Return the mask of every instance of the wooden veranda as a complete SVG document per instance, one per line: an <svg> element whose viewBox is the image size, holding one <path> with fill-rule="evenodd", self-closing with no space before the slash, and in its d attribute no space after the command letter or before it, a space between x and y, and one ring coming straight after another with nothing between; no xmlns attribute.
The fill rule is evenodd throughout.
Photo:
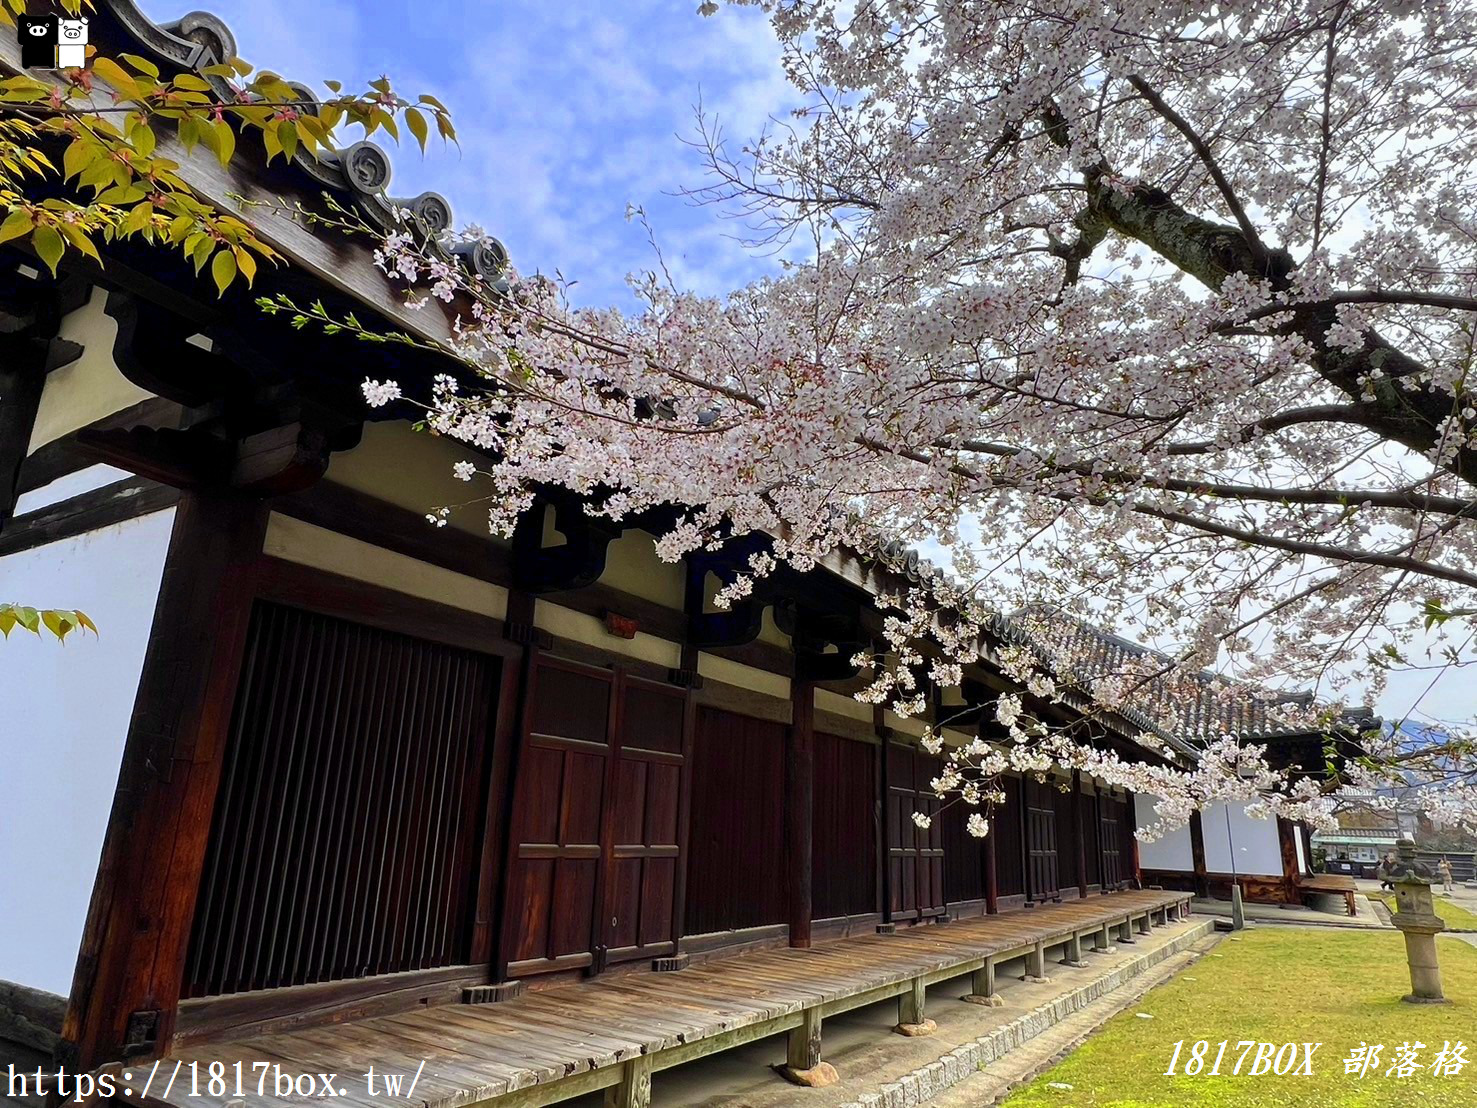
<svg viewBox="0 0 1477 1108"><path fill-rule="evenodd" d="M649 1104L651 1073L787 1031L789 1066L806 1070L820 1063L825 1018L897 996L900 1024L923 1023L926 986L968 974L972 994L993 996L996 964L1025 956L1027 975L1044 978L1047 948L1064 945L1067 961L1080 961L1084 941L1099 950L1189 913L1190 893L1156 890L1122 892L902 931L827 941L810 949L776 948L716 958L678 972L616 975L530 992L496 1004L452 1004L325 1027L264 1035L178 1051L158 1063L146 1102L198 1108L230 1103L239 1062L255 1106L297 1104L311 1098L273 1095L270 1079L263 1095L257 1095L255 1073L336 1074L347 1103L370 1104L361 1076L369 1068L418 1076L413 1098L374 1096L374 1104L403 1103L450 1108L490 1102L496 1108L534 1108L606 1088L608 1106L632 1108ZM214 1097L206 1087L210 1064L223 1062L227 1091ZM161 1095L172 1074L174 1087Z"/></svg>

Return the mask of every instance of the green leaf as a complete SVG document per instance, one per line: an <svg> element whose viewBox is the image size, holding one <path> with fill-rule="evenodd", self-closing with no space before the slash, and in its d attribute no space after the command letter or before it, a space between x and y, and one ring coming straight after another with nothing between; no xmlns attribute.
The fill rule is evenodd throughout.
<svg viewBox="0 0 1477 1108"><path fill-rule="evenodd" d="M246 280L250 287L257 270L257 265L255 260L247 250L237 246L234 250L234 256L237 267Z"/></svg>
<svg viewBox="0 0 1477 1108"><path fill-rule="evenodd" d="M175 77L173 83L176 88L192 91L203 92L210 92L212 87L208 82L193 74L183 73Z"/></svg>
<svg viewBox="0 0 1477 1108"><path fill-rule="evenodd" d="M370 117L371 131L376 123L385 129L398 144L400 137L398 127L392 115L380 108L375 108L371 113Z"/></svg>
<svg viewBox="0 0 1477 1108"><path fill-rule="evenodd" d="M96 154L99 148L92 143L79 139L68 145L63 156L63 163L64 179L70 179L80 174Z"/></svg>
<svg viewBox="0 0 1477 1108"><path fill-rule="evenodd" d="M186 150L192 152L194 148L200 141L201 129L201 122L196 116L188 115L179 121L178 136L181 144L185 146Z"/></svg>
<svg viewBox="0 0 1477 1108"><path fill-rule="evenodd" d="M296 154L298 143L298 133L294 122L284 120L278 127L277 136L286 159L291 160Z"/></svg>
<svg viewBox="0 0 1477 1108"><path fill-rule="evenodd" d="M46 610L41 613L42 624L49 630L61 641L64 641L66 634L71 630L71 626L62 613L54 610Z"/></svg>
<svg viewBox="0 0 1477 1108"><path fill-rule="evenodd" d="M19 207L12 210L0 225L0 243L25 235L30 233L33 225L32 215L25 209Z"/></svg>
<svg viewBox="0 0 1477 1108"><path fill-rule="evenodd" d="M94 244L85 230L75 224L61 224L61 230L67 240L81 252L94 260L101 266L102 260Z"/></svg>
<svg viewBox="0 0 1477 1108"><path fill-rule="evenodd" d="M211 130L214 134L216 139L216 152L220 163L223 167L229 164L234 154L236 141L234 129L223 119L214 121L211 125Z"/></svg>
<svg viewBox="0 0 1477 1108"><path fill-rule="evenodd" d="M144 189L136 185L116 185L105 190L96 198L98 203L119 206L135 203L148 195Z"/></svg>
<svg viewBox="0 0 1477 1108"><path fill-rule="evenodd" d="M232 252L228 249L223 249L216 253L211 265L212 277L218 290L218 296L223 295L237 274L238 268Z"/></svg>
<svg viewBox="0 0 1477 1108"><path fill-rule="evenodd" d="M93 59L91 69L94 74L100 77L110 86L124 96L136 96L138 90L135 79L110 58L99 56Z"/></svg>
<svg viewBox="0 0 1477 1108"><path fill-rule="evenodd" d="M76 610L73 614L80 626L88 630L92 631L95 636L99 633L97 628L93 621L82 610Z"/></svg>
<svg viewBox="0 0 1477 1108"><path fill-rule="evenodd" d="M325 80L323 83L329 90L337 94L341 92L343 87L342 83L336 80Z"/></svg>
<svg viewBox="0 0 1477 1108"><path fill-rule="evenodd" d="M43 225L36 228L32 241L38 255L55 276L57 269L57 265L65 250L65 243L59 231L52 225Z"/></svg>
<svg viewBox="0 0 1477 1108"><path fill-rule="evenodd" d="M140 124L131 131L130 139L134 148L140 155L147 157L152 154L157 144L157 138L152 128L145 124Z"/></svg>
<svg viewBox="0 0 1477 1108"><path fill-rule="evenodd" d="M161 75L158 67L146 59L132 53L123 53L119 56L135 69L153 78L157 79Z"/></svg>
<svg viewBox="0 0 1477 1108"><path fill-rule="evenodd" d="M406 125L419 144L420 149L424 153L428 135L428 125L422 113L414 108L407 108L404 113Z"/></svg>

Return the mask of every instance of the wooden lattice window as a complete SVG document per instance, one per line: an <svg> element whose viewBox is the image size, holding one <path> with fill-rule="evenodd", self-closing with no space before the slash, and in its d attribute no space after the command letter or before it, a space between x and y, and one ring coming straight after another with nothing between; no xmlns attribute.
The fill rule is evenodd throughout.
<svg viewBox="0 0 1477 1108"><path fill-rule="evenodd" d="M212 826L187 963L186 996L207 996L464 964L468 959L493 701L500 662L496 658L289 607L259 602L253 615Z"/></svg>

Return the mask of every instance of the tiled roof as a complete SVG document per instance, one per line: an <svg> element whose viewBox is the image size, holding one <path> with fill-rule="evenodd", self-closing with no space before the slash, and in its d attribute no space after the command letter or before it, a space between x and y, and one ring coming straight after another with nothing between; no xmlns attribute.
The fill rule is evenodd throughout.
<svg viewBox="0 0 1477 1108"><path fill-rule="evenodd" d="M414 227L434 241L452 229L453 214L447 199L430 191L406 199L388 195L392 167L387 151L370 141L359 141L339 151L321 150L316 156L301 144L292 159L292 170L305 178L306 187L333 195L338 202L359 213L382 230L406 229L402 216L408 212ZM235 39L226 23L210 13L193 11L170 23L160 25L143 13L134 0L98 0L92 18L113 22L132 43L132 51L166 68L197 71L236 55ZM454 259L496 289L501 287L509 256L500 241L488 238L444 251L448 260ZM221 101L236 101L237 93L220 75L200 74ZM308 105L319 99L308 85L287 81Z"/></svg>
<svg viewBox="0 0 1477 1108"><path fill-rule="evenodd" d="M1121 681L1127 690L1118 712L1163 738L1179 744L1208 740L1224 734L1250 742L1317 733L1324 729L1314 718L1320 708L1311 691L1270 695L1206 672L1184 672L1170 655L1139 644L1061 612L1029 612L1002 619L1005 637L1038 653L1055 670L1058 681L1065 681L1090 697L1104 682ZM1373 724L1370 708L1341 710L1334 725L1359 731Z"/></svg>

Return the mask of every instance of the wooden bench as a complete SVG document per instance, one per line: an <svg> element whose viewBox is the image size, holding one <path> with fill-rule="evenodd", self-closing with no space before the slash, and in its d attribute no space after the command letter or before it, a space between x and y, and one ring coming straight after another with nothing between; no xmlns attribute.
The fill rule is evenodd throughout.
<svg viewBox="0 0 1477 1108"><path fill-rule="evenodd" d="M970 1000L999 1005L994 986L999 964L1024 955L1026 982L1046 978L1047 948L1063 946L1063 964L1081 965L1085 938L1098 953L1189 915L1191 893L1140 889L899 931L826 941L809 949L771 948L702 961L676 973L609 974L576 984L532 990L500 1003L452 1004L227 1042L196 1044L168 1056L160 1069L219 1062L251 1071L253 1061L279 1065L284 1072L357 1074L367 1070L421 1073L414 1100L427 1108L489 1104L489 1108L536 1108L602 1090L611 1108L647 1108L652 1073L776 1034L787 1033L788 1068L802 1073L820 1066L824 1019L859 1007L897 998L899 1025L925 1025L926 988L938 982L968 974ZM164 1101L180 1108L224 1108L224 1100L177 1088ZM286 1108L267 1091L252 1108Z"/></svg>
<svg viewBox="0 0 1477 1108"><path fill-rule="evenodd" d="M1356 899L1357 888L1353 878L1346 875L1320 874L1298 878L1296 885L1300 897L1306 905L1308 896L1316 894L1343 896L1349 917L1357 916Z"/></svg>

